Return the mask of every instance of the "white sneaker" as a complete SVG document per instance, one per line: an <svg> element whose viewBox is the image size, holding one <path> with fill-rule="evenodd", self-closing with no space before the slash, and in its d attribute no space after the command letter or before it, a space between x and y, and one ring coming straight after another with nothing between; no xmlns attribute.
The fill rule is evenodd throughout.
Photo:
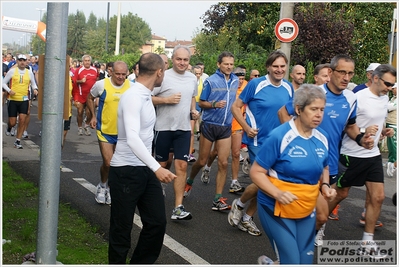
<svg viewBox="0 0 399 267"><path fill-rule="evenodd" d="M314 244L316 247L321 246L323 245L323 241L325 226L325 224L322 224L324 225L320 228L315 237Z"/></svg>
<svg viewBox="0 0 399 267"><path fill-rule="evenodd" d="M29 138L27 131L24 131L22 135L22 138L26 138L25 139Z"/></svg>
<svg viewBox="0 0 399 267"><path fill-rule="evenodd" d="M83 135L83 129L84 128L80 127L78 129L78 135L81 136Z"/></svg>
<svg viewBox="0 0 399 267"><path fill-rule="evenodd" d="M91 130L90 132L89 126L86 126L84 129L85 134L86 136L90 136L91 134Z"/></svg>
<svg viewBox="0 0 399 267"><path fill-rule="evenodd" d="M108 186L105 190L106 190L105 197L105 204L110 205L111 205L111 196L110 191Z"/></svg>
<svg viewBox="0 0 399 267"><path fill-rule="evenodd" d="M359 249L358 248L358 253L357 255L365 256L369 256L370 258L377 259L382 259L386 257L388 255L386 254L381 254L379 246L377 245L375 241L371 240L363 240Z"/></svg>
<svg viewBox="0 0 399 267"><path fill-rule="evenodd" d="M242 165L242 170L245 174L249 174L249 171L251 166L249 160L249 156L246 156Z"/></svg>
<svg viewBox="0 0 399 267"><path fill-rule="evenodd" d="M388 162L387 165L387 171L386 171L388 176L391 177L393 177L394 173L396 170L396 169L393 162Z"/></svg>
<svg viewBox="0 0 399 267"><path fill-rule="evenodd" d="M263 255L259 257L258 260L258 264L261 265L270 265L274 264L274 261L265 255Z"/></svg>
<svg viewBox="0 0 399 267"><path fill-rule="evenodd" d="M106 197L107 189L102 187L101 184L98 184L95 199L98 202L96 203L102 204L106 204Z"/></svg>
<svg viewBox="0 0 399 267"><path fill-rule="evenodd" d="M11 136L15 136L17 133L16 126L15 126L13 127L12 127L10 132Z"/></svg>
<svg viewBox="0 0 399 267"><path fill-rule="evenodd" d="M234 200L231 206L231 209L228 215L228 221L231 226L237 226L241 220L243 212L243 208L239 207L237 204L238 198Z"/></svg>
<svg viewBox="0 0 399 267"><path fill-rule="evenodd" d="M244 161L244 157L240 154L239 162L242 163Z"/></svg>

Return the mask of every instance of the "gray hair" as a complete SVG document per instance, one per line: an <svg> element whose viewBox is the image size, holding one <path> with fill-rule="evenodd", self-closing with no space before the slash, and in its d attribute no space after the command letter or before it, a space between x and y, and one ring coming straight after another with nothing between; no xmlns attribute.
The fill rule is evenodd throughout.
<svg viewBox="0 0 399 267"><path fill-rule="evenodd" d="M180 49L184 49L189 53L189 57L191 57L191 52L189 48L187 47L189 46L181 45L177 45L173 50L172 55L172 59L174 56L176 51Z"/></svg>
<svg viewBox="0 0 399 267"><path fill-rule="evenodd" d="M395 68L389 64L381 64L373 71L372 76L372 77L377 76L378 78L382 78L382 77L385 73L389 73L395 77L396 77L397 73L395 72L397 72Z"/></svg>
<svg viewBox="0 0 399 267"><path fill-rule="evenodd" d="M86 57L90 58L90 62L92 62L92 57L89 55L83 55L82 58L82 63Z"/></svg>
<svg viewBox="0 0 399 267"><path fill-rule="evenodd" d="M302 84L295 92L294 94L293 105L295 113L297 112L295 108L297 106L300 111L303 111L305 107L309 105L314 101L317 99L321 99L325 101L326 101L326 97L325 93L322 88L316 85L312 84Z"/></svg>

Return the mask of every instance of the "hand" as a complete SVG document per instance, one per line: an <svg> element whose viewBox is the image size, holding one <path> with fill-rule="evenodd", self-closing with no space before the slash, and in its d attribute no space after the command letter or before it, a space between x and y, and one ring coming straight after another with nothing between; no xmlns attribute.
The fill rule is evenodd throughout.
<svg viewBox="0 0 399 267"><path fill-rule="evenodd" d="M159 180L164 183L168 183L174 180L177 176L171 172L169 170L162 167L159 168L159 169L155 171L155 174L158 179Z"/></svg>
<svg viewBox="0 0 399 267"><path fill-rule="evenodd" d="M385 128L382 132L382 136L392 137L394 134L394 129L392 128Z"/></svg>
<svg viewBox="0 0 399 267"><path fill-rule="evenodd" d="M15 96L15 92L12 90L10 90L9 95L13 96L14 94Z"/></svg>
<svg viewBox="0 0 399 267"><path fill-rule="evenodd" d="M81 83L85 83L86 81L86 75L81 81Z"/></svg>
<svg viewBox="0 0 399 267"><path fill-rule="evenodd" d="M195 120L199 119L199 112L196 110L191 110L191 117L194 121Z"/></svg>
<svg viewBox="0 0 399 267"><path fill-rule="evenodd" d="M325 186L323 186L322 189L322 194L324 198L328 201L331 201L336 197L337 193L335 189Z"/></svg>
<svg viewBox="0 0 399 267"><path fill-rule="evenodd" d="M276 199L278 202L284 205L292 203L293 201L298 199L299 198L290 192L288 191L281 191L278 195Z"/></svg>
<svg viewBox="0 0 399 267"><path fill-rule="evenodd" d="M221 101L217 101L215 105L216 108L224 108L225 107L227 102L225 101L227 100L219 100Z"/></svg>
<svg viewBox="0 0 399 267"><path fill-rule="evenodd" d="M247 135L249 136L247 137L254 138L258 133L258 129L250 128L247 130L246 131Z"/></svg>
<svg viewBox="0 0 399 267"><path fill-rule="evenodd" d="M34 89L34 92L33 92L36 97L38 94L38 89Z"/></svg>
<svg viewBox="0 0 399 267"><path fill-rule="evenodd" d="M372 135L368 133L364 134L360 141L360 142L364 148L371 150L374 146L374 139Z"/></svg>
<svg viewBox="0 0 399 267"><path fill-rule="evenodd" d="M174 94L169 97L169 101L167 101L171 104L178 104L180 102L181 98L181 93L178 93Z"/></svg>
<svg viewBox="0 0 399 267"><path fill-rule="evenodd" d="M90 121L90 123L89 123L91 128L94 129L96 128L96 125L97 121L94 115Z"/></svg>
<svg viewBox="0 0 399 267"><path fill-rule="evenodd" d="M366 132L364 133L369 134L372 136L375 136L378 130L378 125L372 125L366 128Z"/></svg>

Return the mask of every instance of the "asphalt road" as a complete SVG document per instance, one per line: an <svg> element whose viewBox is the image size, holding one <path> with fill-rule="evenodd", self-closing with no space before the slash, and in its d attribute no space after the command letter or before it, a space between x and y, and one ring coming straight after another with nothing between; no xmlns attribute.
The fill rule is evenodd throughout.
<svg viewBox="0 0 399 267"><path fill-rule="evenodd" d="M190 196L183 201L186 209L192 213L193 219L189 221L171 221L170 217L174 204L173 184L166 187L166 208L168 219L167 229L163 248L160 256L156 264L206 265L211 264L257 264L257 259L260 255L265 254L275 258L272 248L266 235L255 237L230 226L227 221L227 212L212 211L211 207L215 186L215 178L217 167L214 163L211 173L211 182L207 185L201 183L198 174ZM98 226L99 232L107 239L109 226L110 206L97 204L94 198L95 187L99 182L99 169L102 162L94 129L91 136L77 136L76 110L74 107L71 127L62 154L61 160L63 168L60 177L60 201L67 203L77 210L93 225ZM6 127L4 123L7 121L7 108L3 105L3 159L9 162L12 168L28 180L38 185L40 178L40 163L39 148L46 143L39 135L41 128L41 121L37 121L37 101L33 102L31 121L28 131L30 139L21 141L24 149L20 150L13 148L15 138L4 134ZM329 221L326 230L324 240L360 240L363 233L363 226L359 224L359 218L364 206L365 187L350 189L350 196L341 205L338 221ZM380 218L384 226L375 230L375 240L397 240L396 208L392 203L391 197L397 190L396 177L390 178L385 176L385 198ZM132 233L132 246L134 246L139 233L140 220L136 215L135 224ZM227 202L231 203L238 195L228 193L229 177L225 187L224 196L228 198ZM245 186L250 184L250 178L240 171L239 178L240 183ZM263 232L257 213L253 220ZM383 154L385 163L387 156ZM197 140L194 145L198 148Z"/></svg>

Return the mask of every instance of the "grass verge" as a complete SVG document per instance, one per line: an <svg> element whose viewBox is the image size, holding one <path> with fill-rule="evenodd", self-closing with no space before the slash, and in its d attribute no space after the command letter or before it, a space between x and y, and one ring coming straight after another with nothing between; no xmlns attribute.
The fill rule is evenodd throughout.
<svg viewBox="0 0 399 267"><path fill-rule="evenodd" d="M3 201L2 214L3 221L2 238L12 241L4 244L2 248L3 256L2 264L22 264L25 255L35 251L36 247L38 212L38 189L31 183L26 181L12 170L8 163L3 161L3 174L2 187ZM74 210L70 208L67 204L60 203L59 209L58 226L58 236L57 243L58 255L56 260L64 264L108 264L108 244L104 238L98 233L96 228L92 226Z"/></svg>

